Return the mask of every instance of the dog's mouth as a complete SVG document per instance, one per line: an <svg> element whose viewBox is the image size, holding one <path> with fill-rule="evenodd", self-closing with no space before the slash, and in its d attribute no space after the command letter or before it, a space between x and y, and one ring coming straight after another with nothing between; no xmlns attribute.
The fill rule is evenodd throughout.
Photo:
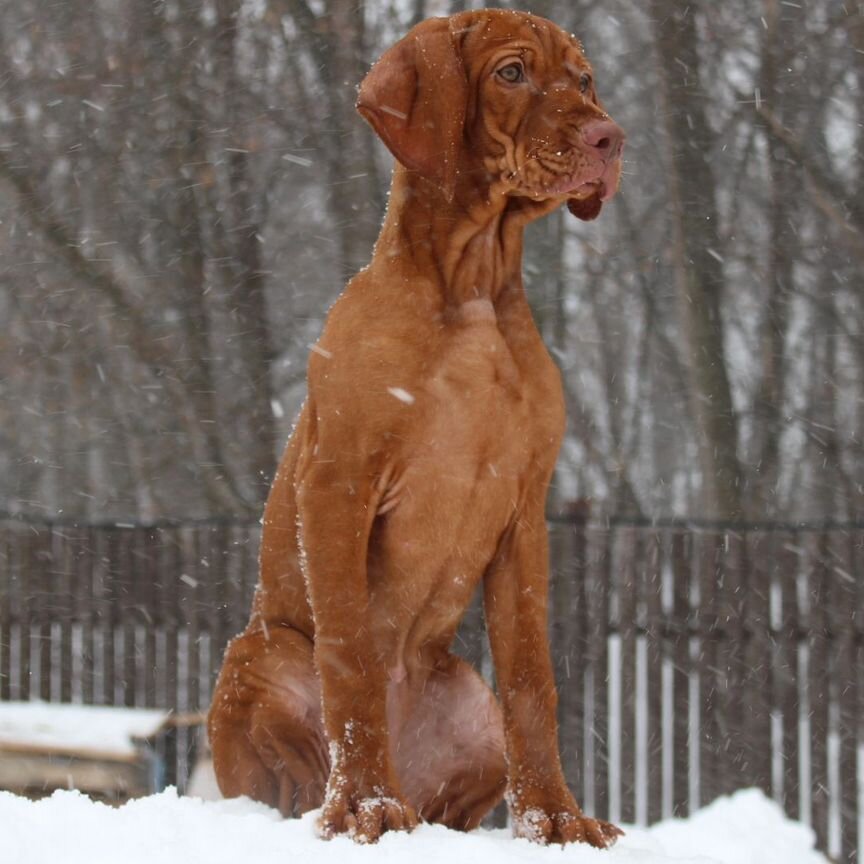
<svg viewBox="0 0 864 864"><path fill-rule="evenodd" d="M583 182L578 182L570 188L562 188L559 194L565 194L570 200L583 200L592 197L599 197L600 200L605 202L615 194L615 190L609 188L604 178Z"/></svg>
<svg viewBox="0 0 864 864"><path fill-rule="evenodd" d="M556 153L553 158L543 153L531 153L513 180L517 181L514 192L533 197L564 197L574 202L590 199L606 202L616 195L621 168L620 157L606 163L592 160L587 165L583 155L576 150L566 154Z"/></svg>

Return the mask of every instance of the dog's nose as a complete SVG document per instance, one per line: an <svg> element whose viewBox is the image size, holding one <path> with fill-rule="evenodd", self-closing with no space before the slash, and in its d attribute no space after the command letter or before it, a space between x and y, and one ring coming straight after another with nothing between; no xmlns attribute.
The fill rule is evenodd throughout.
<svg viewBox="0 0 864 864"><path fill-rule="evenodd" d="M583 129L583 137L586 144L595 151L607 163L619 157L623 149L625 135L622 129L611 119L593 121Z"/></svg>

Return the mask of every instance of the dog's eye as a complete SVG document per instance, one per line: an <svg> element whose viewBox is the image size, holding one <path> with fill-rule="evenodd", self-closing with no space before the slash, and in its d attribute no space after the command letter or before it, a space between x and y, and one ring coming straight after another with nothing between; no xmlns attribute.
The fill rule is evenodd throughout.
<svg viewBox="0 0 864 864"><path fill-rule="evenodd" d="M513 62L497 70L498 76L508 83L519 83L524 81L524 71L521 63Z"/></svg>
<svg viewBox="0 0 864 864"><path fill-rule="evenodd" d="M592 82L591 76L587 73L583 73L580 78L579 86L580 92L584 94L588 92L591 86Z"/></svg>

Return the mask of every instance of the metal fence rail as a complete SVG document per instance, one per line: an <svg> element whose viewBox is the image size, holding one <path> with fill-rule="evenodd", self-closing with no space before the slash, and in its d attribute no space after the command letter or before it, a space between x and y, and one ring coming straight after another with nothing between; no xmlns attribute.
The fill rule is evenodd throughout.
<svg viewBox="0 0 864 864"><path fill-rule="evenodd" d="M821 847L839 860L855 862L864 820L859 790L864 781L864 528L825 526L817 530L621 525L607 527L553 524L551 530L550 636L558 681L562 756L567 777L587 811L610 819L646 823L671 815L685 815L721 794L756 785L775 798L789 815L814 826ZM182 714L206 709L226 641L244 627L257 573L258 525L195 523L152 526L82 526L2 520L0 524L0 700L31 699L170 708ZM478 600L469 608L455 648L491 677L492 669ZM181 726L168 773L182 789L188 773L192 734Z"/></svg>

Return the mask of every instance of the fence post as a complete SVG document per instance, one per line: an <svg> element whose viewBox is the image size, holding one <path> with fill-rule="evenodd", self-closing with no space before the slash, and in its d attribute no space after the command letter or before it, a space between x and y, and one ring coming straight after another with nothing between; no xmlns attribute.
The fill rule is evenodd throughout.
<svg viewBox="0 0 864 864"><path fill-rule="evenodd" d="M673 725L672 744L674 754L672 785L673 815L680 817L686 816L690 811L689 775L691 740L689 701L690 683L690 632L689 609L690 574L692 559L692 534L675 531L672 537L671 554L672 604L668 614L668 620L664 642L664 653L672 669L673 708L671 721Z"/></svg>
<svg viewBox="0 0 864 864"><path fill-rule="evenodd" d="M580 629L585 677L585 724L583 729L584 805L586 811L602 818L608 818L608 722L607 717L608 695L608 605L610 530L599 527L590 527L586 535L586 564L585 577L580 587L580 605L582 612L582 625Z"/></svg>
<svg viewBox="0 0 864 864"><path fill-rule="evenodd" d="M836 784L831 784L830 790L836 797L830 803L828 834L828 853L851 860L857 849L856 840L858 812L857 763L858 702L858 670L856 666L856 633L857 589L854 566L854 542L852 532L835 532L825 535L824 551L828 580L828 595L826 599L828 638L831 654L829 661L829 732L837 746L829 753L836 765L829 764L829 778L836 774Z"/></svg>
<svg viewBox="0 0 864 864"><path fill-rule="evenodd" d="M800 708L799 643L800 625L798 615L797 596L800 555L799 541L794 532L782 531L775 537L774 552L775 566L773 571L771 587L771 621L772 643L771 700L772 709L777 715L775 722L779 728L779 741L773 741L780 760L779 772L772 769L772 790L775 798L791 818L797 818L799 807L799 715Z"/></svg>
<svg viewBox="0 0 864 864"><path fill-rule="evenodd" d="M662 818L663 798L663 674L662 631L664 620L662 605L663 565L661 538L656 530L649 529L641 531L636 568L636 619L637 647L636 693L637 709L636 725L635 818L638 824L649 824Z"/></svg>
<svg viewBox="0 0 864 864"><path fill-rule="evenodd" d="M584 526L558 523L549 526L550 555L549 626L551 650L556 676L558 704L559 747L564 774L577 799L581 798L583 767L581 763L581 749L584 709L583 672L581 659L578 655L581 624L578 614L577 594L584 575Z"/></svg>

